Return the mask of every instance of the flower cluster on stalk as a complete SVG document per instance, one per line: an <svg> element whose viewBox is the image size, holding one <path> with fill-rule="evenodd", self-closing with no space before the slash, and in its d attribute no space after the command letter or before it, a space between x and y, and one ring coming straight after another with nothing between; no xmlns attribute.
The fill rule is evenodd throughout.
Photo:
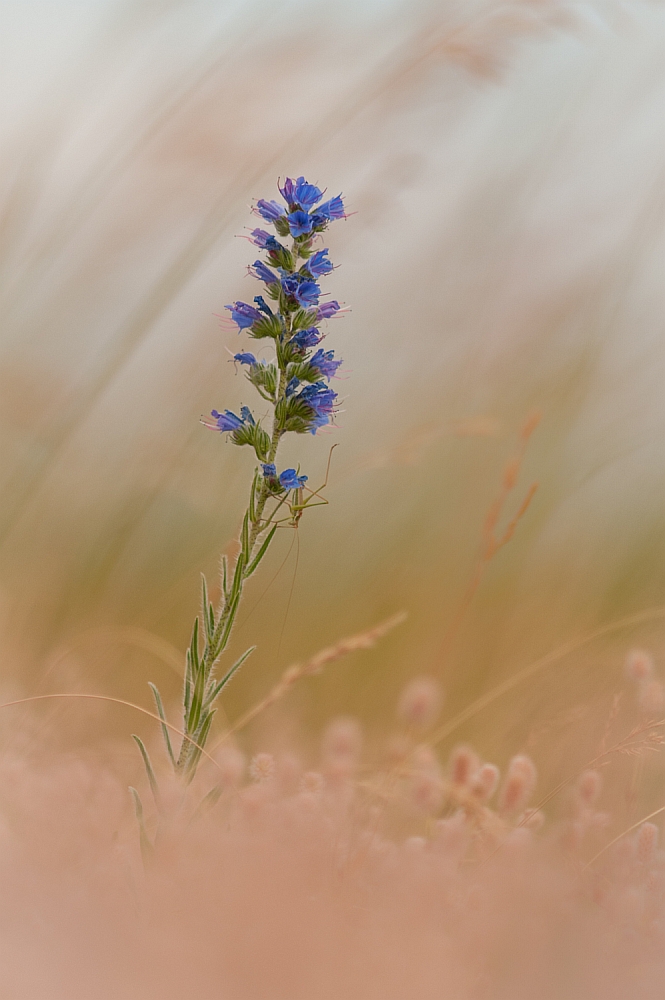
<svg viewBox="0 0 665 1000"><path fill-rule="evenodd" d="M234 361L247 368L247 377L258 393L274 407L272 430L266 430L247 406L243 406L239 416L229 410L211 412L213 420L208 426L227 434L235 444L252 446L262 467L264 481L272 494L301 488L308 478L289 468L278 474L274 460L279 442L285 433L316 433L318 429L332 422L338 394L329 386L342 362L335 358L334 351L318 347L322 339L321 323L335 316L341 308L336 300L323 301L319 281L334 269L326 248L316 248L315 243L331 222L346 217L341 195L323 201L325 193L302 177L288 179L279 187L284 203L259 199L253 211L274 228L276 236L259 227L253 230L249 240L265 254L265 259L256 259L249 269L250 274L264 285L263 294L254 295L253 304L238 300L226 306L239 332L245 331L251 338L273 340L275 361L259 360L254 353L244 350L234 354Z"/></svg>

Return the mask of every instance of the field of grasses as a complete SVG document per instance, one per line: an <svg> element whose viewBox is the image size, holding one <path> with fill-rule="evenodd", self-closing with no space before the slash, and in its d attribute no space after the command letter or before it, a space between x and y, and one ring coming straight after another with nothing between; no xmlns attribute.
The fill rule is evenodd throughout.
<svg viewBox="0 0 665 1000"><path fill-rule="evenodd" d="M10 0L0 13L0 163L0 892L0 1000L132 1000L192 996L205 1000L564 1000L659 998L665 965L665 853L657 844L665 809L665 480L664 195L665 13L643 0L407 0L244 2ZM329 384L338 394L334 419L317 431L286 436L277 466L307 473L305 493L286 492L283 522L243 592L219 677L252 645L257 648L219 696L209 732L182 702L194 618L205 636L201 573L214 607L225 601L219 558L236 567L256 455L202 424L210 413L250 406L269 428L270 401L257 397L234 353L265 347L230 322L224 307L257 294L251 242L256 199L281 199L277 184L302 175L345 203L324 239L336 268L320 282L344 308L328 323L325 347L345 360ZM176 755L184 730L201 754L190 769L169 763L166 732ZM255 487L279 503L279 480L258 472Z"/></svg>

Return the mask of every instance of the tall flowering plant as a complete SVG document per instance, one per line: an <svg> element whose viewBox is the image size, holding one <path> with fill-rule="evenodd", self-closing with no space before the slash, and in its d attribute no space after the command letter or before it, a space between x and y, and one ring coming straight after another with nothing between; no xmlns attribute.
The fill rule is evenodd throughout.
<svg viewBox="0 0 665 1000"><path fill-rule="evenodd" d="M263 294L254 295L253 304L238 301L226 306L237 329L254 340L271 342L273 357L266 361L243 349L233 359L247 370L247 378L273 412L266 426L244 405L239 415L229 409L213 410L205 425L228 436L235 445L251 447L258 462L253 475L239 539L240 548L233 564L222 557L222 594L217 608L210 602L204 577L202 614L195 621L187 655L183 697L183 737L178 751L172 744L159 690L151 684L168 755L176 773L191 781L210 731L218 696L255 647L251 647L219 678L215 670L230 638L246 581L258 569L281 523L296 524L305 509L320 500L318 492L307 487L308 477L292 467L279 471L277 459L280 442L287 433L315 433L334 419L337 394L328 384L342 362L319 346L324 336L320 324L334 317L341 309L337 300L324 301L319 281L334 269L326 248L316 247L331 222L346 217L341 195L324 201L324 192L301 176L294 180L288 177L279 189L284 203L260 199L253 208L256 215L273 227L276 235L258 227L251 232L251 242L265 254L250 266L250 272L263 286ZM156 787L154 772L143 743L136 737L154 791Z"/></svg>

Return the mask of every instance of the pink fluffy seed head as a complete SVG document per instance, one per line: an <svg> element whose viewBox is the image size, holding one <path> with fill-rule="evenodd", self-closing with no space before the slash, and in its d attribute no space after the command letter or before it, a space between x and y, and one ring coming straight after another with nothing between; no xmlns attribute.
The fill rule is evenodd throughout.
<svg viewBox="0 0 665 1000"><path fill-rule="evenodd" d="M433 774L423 773L416 776L411 784L410 797L414 806L424 814L432 815L439 811L443 803L443 789L440 781Z"/></svg>
<svg viewBox="0 0 665 1000"><path fill-rule="evenodd" d="M577 781L577 794L580 802L585 806L589 807L595 804L599 797L602 786L602 778L599 772L595 770L585 770Z"/></svg>
<svg viewBox="0 0 665 1000"><path fill-rule="evenodd" d="M317 794L323 791L325 784L324 778L321 773L314 771L307 771L302 777L300 783L300 791L310 794Z"/></svg>
<svg viewBox="0 0 665 1000"><path fill-rule="evenodd" d="M638 704L640 709L645 716L653 717L660 716L665 709L665 690L660 681L654 679L641 682L638 694Z"/></svg>
<svg viewBox="0 0 665 1000"><path fill-rule="evenodd" d="M659 832L658 827L654 824L650 822L644 822L637 832L635 840L636 853L638 861L644 865L650 864L653 860L657 849Z"/></svg>
<svg viewBox="0 0 665 1000"><path fill-rule="evenodd" d="M450 779L453 785L463 787L467 787L474 781L479 769L479 759L475 752L469 747L465 745L460 745L454 749L450 757L449 766Z"/></svg>
<svg viewBox="0 0 665 1000"><path fill-rule="evenodd" d="M473 780L472 787L473 794L483 803L487 803L493 796L498 786L500 778L500 771L494 764L486 763L481 766Z"/></svg>
<svg viewBox="0 0 665 1000"><path fill-rule="evenodd" d="M252 758L249 769L250 775L255 782L260 783L265 783L271 780L275 771L275 761L273 755L269 753L262 752L257 754Z"/></svg>
<svg viewBox="0 0 665 1000"><path fill-rule="evenodd" d="M398 718L407 725L416 728L426 728L432 725L438 716L442 705L442 694L440 686L433 677L425 676L415 678L407 684L400 695L397 708Z"/></svg>
<svg viewBox="0 0 665 1000"><path fill-rule="evenodd" d="M654 671L654 664L652 655L647 651L643 649L635 648L628 652L625 663L625 673L628 679L638 682L642 682L652 678Z"/></svg>
<svg viewBox="0 0 665 1000"><path fill-rule="evenodd" d="M322 743L323 760L332 761L346 760L355 762L359 757L362 750L362 730L359 722L355 719L348 717L341 717L332 721L327 727L324 733Z"/></svg>
<svg viewBox="0 0 665 1000"><path fill-rule="evenodd" d="M504 783L501 789L499 799L499 810L502 815L510 816L520 813L526 806L535 788L537 777L536 767L527 755L516 755L510 762Z"/></svg>

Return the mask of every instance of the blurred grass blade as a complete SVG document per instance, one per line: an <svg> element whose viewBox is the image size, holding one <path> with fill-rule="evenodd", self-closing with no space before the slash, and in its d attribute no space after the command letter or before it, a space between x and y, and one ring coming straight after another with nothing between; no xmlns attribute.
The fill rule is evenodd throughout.
<svg viewBox="0 0 665 1000"><path fill-rule="evenodd" d="M152 691L158 714L165 724L167 722L160 694L156 686L151 682L147 682ZM164 724L161 727L164 740L169 758L174 767L176 763L167 726Z"/></svg>
<svg viewBox="0 0 665 1000"><path fill-rule="evenodd" d="M142 740L135 734L131 734L137 745L141 753L154 799L159 810L161 807L161 802L158 784L156 778L148 753Z"/></svg>

